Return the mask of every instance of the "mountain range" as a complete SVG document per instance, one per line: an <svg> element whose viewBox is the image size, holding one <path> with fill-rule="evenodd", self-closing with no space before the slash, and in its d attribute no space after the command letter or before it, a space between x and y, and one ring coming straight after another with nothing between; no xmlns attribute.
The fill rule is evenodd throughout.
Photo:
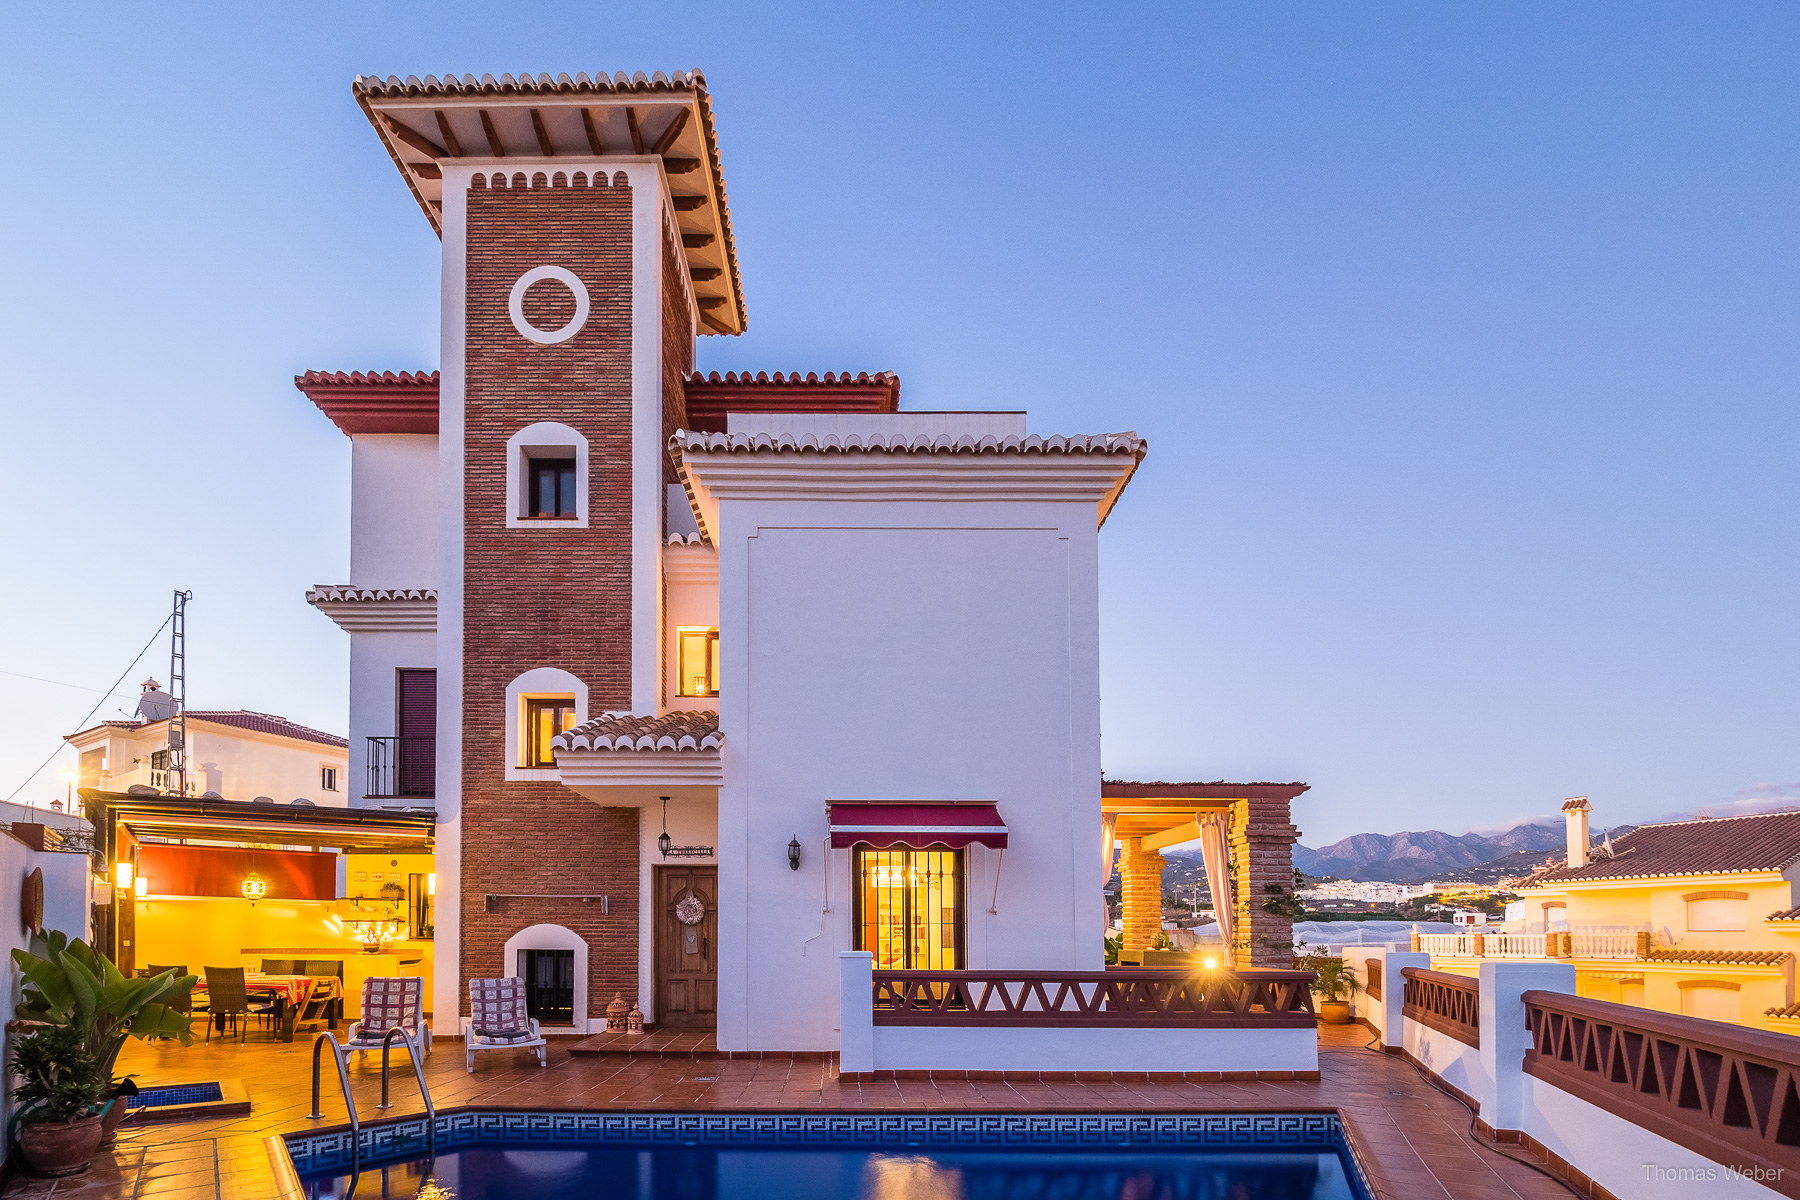
<svg viewBox="0 0 1800 1200"><path fill-rule="evenodd" d="M1294 866L1310 875L1331 875L1350 880L1414 883L1442 877L1510 855L1563 849L1566 840L1564 823L1529 822L1498 832L1452 835L1439 831L1408 831L1391 834L1359 833L1317 850L1296 844L1293 854Z"/></svg>

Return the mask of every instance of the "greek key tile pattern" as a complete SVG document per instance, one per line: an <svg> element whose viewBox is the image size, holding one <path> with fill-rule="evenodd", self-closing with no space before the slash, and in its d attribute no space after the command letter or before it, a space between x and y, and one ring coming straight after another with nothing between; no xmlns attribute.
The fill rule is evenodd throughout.
<svg viewBox="0 0 1800 1200"><path fill-rule="evenodd" d="M802 1146L873 1149L1109 1149L1127 1145L1145 1149L1337 1150L1366 1196L1369 1192L1358 1164L1346 1148L1338 1116L1329 1113L1215 1114L1146 1113L1075 1115L1025 1114L787 1114L560 1112L486 1109L438 1117L437 1149L491 1142L526 1145L607 1144L613 1145ZM427 1143L424 1117L363 1127L362 1162L367 1165L422 1155ZM286 1143L301 1174L316 1175L350 1167L351 1133L344 1133L288 1135Z"/></svg>

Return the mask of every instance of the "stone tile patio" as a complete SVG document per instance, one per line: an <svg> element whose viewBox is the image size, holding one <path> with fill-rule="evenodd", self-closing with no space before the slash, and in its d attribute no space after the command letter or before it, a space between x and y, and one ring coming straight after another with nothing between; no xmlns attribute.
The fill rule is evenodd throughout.
<svg viewBox="0 0 1800 1200"><path fill-rule="evenodd" d="M1322 1029L1319 1082L1164 1083L1108 1081L923 1081L840 1082L831 1060L570 1053L578 1039L553 1039L548 1067L538 1068L527 1053L480 1055L475 1076L464 1073L461 1042L441 1038L427 1062L427 1078L439 1111L461 1106L677 1109L1125 1110L1148 1109L1275 1111L1330 1107L1342 1110L1356 1150L1382 1200L1550 1200L1571 1194L1553 1180L1470 1140L1468 1111L1430 1086L1407 1063L1365 1048L1368 1032L1354 1026ZM286 1044L253 1038L246 1046L128 1047L120 1066L146 1084L242 1079L254 1107L245 1117L124 1125L117 1143L83 1176L62 1180L14 1179L4 1197L79 1197L83 1200L267 1200L275 1191L262 1140L269 1134L344 1123L341 1095L327 1062L323 1120L310 1123L310 1043ZM364 1120L379 1119L380 1059L370 1055L352 1067L352 1085ZM395 1115L423 1111L410 1068L396 1055L392 1087Z"/></svg>

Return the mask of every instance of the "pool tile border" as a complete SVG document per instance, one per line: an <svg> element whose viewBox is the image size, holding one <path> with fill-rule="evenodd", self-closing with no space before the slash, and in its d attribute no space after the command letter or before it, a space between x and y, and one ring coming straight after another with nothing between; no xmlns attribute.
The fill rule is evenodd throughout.
<svg viewBox="0 0 1800 1200"><path fill-rule="evenodd" d="M1375 1193L1337 1110L1279 1112L969 1113L765 1112L638 1112L479 1108L449 1110L438 1115L436 1144L440 1150L487 1141L547 1145L575 1143L732 1146L835 1145L944 1149L1039 1148L1097 1148L1125 1143L1142 1148L1268 1150L1317 1148L1341 1151L1362 1197ZM297 1175L348 1168L352 1160L352 1131L341 1129L293 1133L269 1140L272 1157L279 1142ZM360 1139L362 1160L372 1164L423 1154L427 1149L427 1118L419 1116L363 1125Z"/></svg>

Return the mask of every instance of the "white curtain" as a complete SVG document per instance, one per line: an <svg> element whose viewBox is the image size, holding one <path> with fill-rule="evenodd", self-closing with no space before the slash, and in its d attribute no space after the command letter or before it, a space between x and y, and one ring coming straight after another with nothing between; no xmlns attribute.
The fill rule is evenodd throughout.
<svg viewBox="0 0 1800 1200"><path fill-rule="evenodd" d="M1228 967L1234 966L1234 908L1228 865L1229 860L1228 837L1229 813L1210 811L1196 814L1203 860L1216 918L1223 943L1223 962Z"/></svg>
<svg viewBox="0 0 1800 1200"><path fill-rule="evenodd" d="M1104 893L1104 888L1111 878L1114 868L1115 831L1117 818L1117 814L1103 814L1102 829L1102 861L1103 869L1102 886L1103 928L1110 937L1110 912Z"/></svg>

